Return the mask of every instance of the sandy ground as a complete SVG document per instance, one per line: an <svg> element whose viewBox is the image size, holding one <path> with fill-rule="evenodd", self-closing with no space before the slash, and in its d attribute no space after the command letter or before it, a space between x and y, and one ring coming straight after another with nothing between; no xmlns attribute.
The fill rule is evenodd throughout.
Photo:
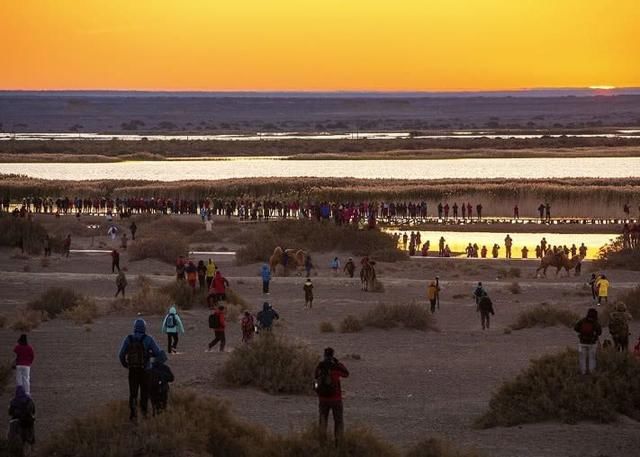
<svg viewBox="0 0 640 457"><path fill-rule="evenodd" d="M475 430L471 423L486 410L492 392L527 366L530 359L577 344L575 333L565 328L532 329L505 334L502 330L514 321L520 311L544 301L584 313L590 304L589 292L583 287L590 264L584 266L582 277L534 279L535 261L416 259L394 264L379 264L379 275L385 287L385 293L362 293L358 281L330 275L329 260L335 254L345 259L346 253L328 253L313 256L321 267L314 278L316 299L313 310L303 309L302 279L296 277L274 278L269 299L282 316L276 332L304 341L320 353L325 346L332 345L351 371L351 377L343 382L347 426L357 423L369 426L390 441L404 447L431 436L445 436L459 445L476 447L492 457L633 456L640 447L640 424L625 418L612 425L585 423L574 425L551 423L485 430ZM37 432L41 440L64 428L72 418L87 414L111 399L127 399L126 372L115 358L121 341L131 330L135 313L106 315L87 328L62 319L46 322L29 335L37 356L32 372L32 391L38 410ZM177 377L177 384L229 400L237 415L281 433L316 420L316 399L309 396L272 396L251 388L233 389L223 386L218 371L229 354L203 352L212 336L207 326L207 309L182 312L187 331L180 341L180 355L171 356L170 364ZM106 303L115 291L115 276L110 271L110 258L104 254L74 254L67 260L54 255L49 266L43 269L39 258L22 258L14 251L4 250L0 252L0 314L10 314L15 307L35 297L51 285L68 286ZM439 332L420 332L400 328L387 331L368 329L356 334L320 333L319 324L327 320L336 326L348 314L360 315L379 303L423 302L427 281L439 274L442 284L441 308L436 314ZM233 288L257 310L263 301L258 265L235 266L230 256L215 258ZM135 276L143 272L158 283L172 280L173 266L152 260L129 262L125 252L120 263L128 268L129 295L137 291ZM471 294L476 281L483 281L495 301L496 313L491 330L482 332ZM638 283L638 273L610 270L613 296ZM522 293L514 296L507 288L515 279L497 279L499 270L513 266L520 269ZM2 328L0 337L5 359L9 359L18 333ZM147 316L150 333L164 346L166 342L160 332L161 316ZM241 345L239 323L231 323L226 334L230 349ZM73 247L87 247L91 239L75 239ZM632 324L633 341L638 337L640 325ZM345 358L346 354L360 354L361 360ZM10 397L5 391L0 402L7 405ZM0 416L0 428L6 427L7 417Z"/></svg>

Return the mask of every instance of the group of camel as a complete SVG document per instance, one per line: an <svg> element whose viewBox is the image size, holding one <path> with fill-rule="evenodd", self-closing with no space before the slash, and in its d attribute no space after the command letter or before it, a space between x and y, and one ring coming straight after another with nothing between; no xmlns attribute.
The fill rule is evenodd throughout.
<svg viewBox="0 0 640 457"><path fill-rule="evenodd" d="M272 272L275 276L280 270L285 277L289 271L295 271L297 275L301 275L306 266L307 252L301 249L283 249L280 247L276 247L269 260L269 265ZM363 291L373 290L374 284L376 280L375 262L365 262L362 266L360 272L361 287Z"/></svg>
<svg viewBox="0 0 640 457"><path fill-rule="evenodd" d="M280 247L276 247L269 260L269 266L275 276L280 270L286 276L289 271L294 271L300 276L306 265L308 253L301 249L283 249ZM549 267L556 267L556 277L562 269L566 270L568 277L571 271L575 270L582 261L582 256L576 256L569 258L563 251L555 253L550 250L541 258L540 266L536 269L536 278L539 277L540 270L546 278L546 272ZM363 291L372 290L376 279L375 262L363 262L360 272L361 285Z"/></svg>

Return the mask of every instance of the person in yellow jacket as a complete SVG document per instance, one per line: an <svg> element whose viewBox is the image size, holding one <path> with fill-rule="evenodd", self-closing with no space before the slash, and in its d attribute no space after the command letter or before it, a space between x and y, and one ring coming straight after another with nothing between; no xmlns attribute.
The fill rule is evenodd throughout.
<svg viewBox="0 0 640 457"><path fill-rule="evenodd" d="M598 297L597 307L601 305L603 301L606 305L608 302L608 291L610 284L608 280L604 274L602 274L596 284L597 291Z"/></svg>
<svg viewBox="0 0 640 457"><path fill-rule="evenodd" d="M211 289L211 284L215 275L217 268L216 264L210 259L208 259L208 262L206 266L206 282L207 290Z"/></svg>
<svg viewBox="0 0 640 457"><path fill-rule="evenodd" d="M427 297L430 303L430 307L431 313L434 313L436 308L436 304L438 295L438 286L437 286L435 281L431 281L428 287L427 292Z"/></svg>

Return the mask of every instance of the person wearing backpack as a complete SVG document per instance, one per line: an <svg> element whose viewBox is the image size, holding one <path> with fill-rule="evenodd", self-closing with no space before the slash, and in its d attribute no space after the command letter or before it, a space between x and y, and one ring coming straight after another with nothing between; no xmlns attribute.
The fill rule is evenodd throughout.
<svg viewBox="0 0 640 457"><path fill-rule="evenodd" d="M174 376L169 366L166 365L167 357L164 351L161 351L158 357L155 357L152 366L150 376L150 390L149 394L152 406L152 411L153 417L166 409L168 400L169 384L175 380Z"/></svg>
<svg viewBox="0 0 640 457"><path fill-rule="evenodd" d="M260 329L267 331L271 331L273 323L273 321L279 319L279 315L272 307L268 302L264 302L262 311L257 314L257 318Z"/></svg>
<svg viewBox="0 0 640 457"><path fill-rule="evenodd" d="M487 293L483 286L481 282L478 282L477 286L474 291L473 294L474 299L476 304L476 310L479 311L479 307L478 307L480 299L482 296L487 295Z"/></svg>
<svg viewBox="0 0 640 457"><path fill-rule="evenodd" d="M21 334L13 351L17 355L14 364L16 372L16 385L23 387L27 395L30 395L30 370L34 360L34 351L31 345L28 344L27 338L27 334Z"/></svg>
<svg viewBox="0 0 640 457"><path fill-rule="evenodd" d="M590 308L587 313L586 317L580 320L575 324L574 329L578 334L579 340L578 350L579 358L579 366L581 374L585 375L596 370L596 344L602 332L602 329L598 321L598 314L596 308Z"/></svg>
<svg viewBox="0 0 640 457"><path fill-rule="evenodd" d="M161 331L167 335L168 341L168 354L172 353L177 354L177 346L179 338L179 333L184 334L184 328L183 323L174 305L170 307L168 312L163 321Z"/></svg>
<svg viewBox="0 0 640 457"><path fill-rule="evenodd" d="M225 329L226 326L224 310L226 308L222 305L219 305L215 311L209 316L209 326L214 332L215 338L208 344L208 348L205 352L211 352L216 344L220 343L220 352L224 352L226 342Z"/></svg>
<svg viewBox="0 0 640 457"><path fill-rule="evenodd" d="M122 343L119 353L119 359L122 366L128 369L129 392L130 420L135 421L137 417L138 393L140 393L140 409L144 417L147 417L148 396L151 365L151 357L158 357L161 351L152 337L146 334L146 322L139 317L134 323L133 333L127 336Z"/></svg>
<svg viewBox="0 0 640 457"><path fill-rule="evenodd" d="M619 302L616 307L615 311L610 314L609 325L609 329L616 351L621 352L627 352L629 344L629 323L632 319L631 314L627 312L626 304Z"/></svg>
<svg viewBox="0 0 640 457"><path fill-rule="evenodd" d="M17 386L15 392L15 397L11 400L9 408L9 427L8 440L10 455L23 455L25 445L31 445L35 444L35 405L31 397L27 394L22 386Z"/></svg>
<svg viewBox="0 0 640 457"><path fill-rule="evenodd" d="M327 438L328 418L330 412L332 413L334 421L334 437L336 446L338 446L343 437L344 429L342 394L340 378L345 378L349 376L349 372L346 367L335 358L334 348L328 347L324 350L324 358L317 366L315 372L314 388L318 396L319 406L319 438L322 443L326 442Z"/></svg>
<svg viewBox="0 0 640 457"><path fill-rule="evenodd" d="M495 315L493 304L487 293L485 292L478 301L477 309L480 313L481 317L481 322L482 330L489 329L490 325L490 315Z"/></svg>

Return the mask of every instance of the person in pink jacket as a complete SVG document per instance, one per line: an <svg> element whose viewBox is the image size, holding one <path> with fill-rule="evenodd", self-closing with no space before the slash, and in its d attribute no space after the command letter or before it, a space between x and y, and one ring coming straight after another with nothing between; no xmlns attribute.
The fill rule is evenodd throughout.
<svg viewBox="0 0 640 457"><path fill-rule="evenodd" d="M16 384L23 387L27 395L30 395L30 369L34 359L34 352L32 347L27 343L27 334L22 334L19 338L17 343L14 348L14 352L16 355L15 365L16 375Z"/></svg>

